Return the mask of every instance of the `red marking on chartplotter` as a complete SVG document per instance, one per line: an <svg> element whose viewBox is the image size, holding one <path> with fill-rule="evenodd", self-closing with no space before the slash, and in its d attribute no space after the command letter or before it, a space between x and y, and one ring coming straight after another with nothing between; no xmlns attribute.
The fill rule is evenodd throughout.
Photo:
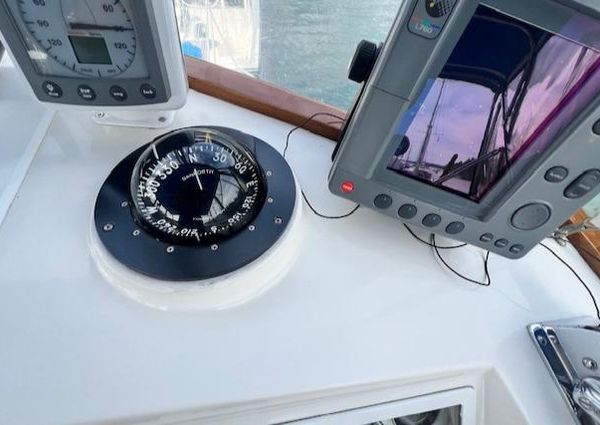
<svg viewBox="0 0 600 425"><path fill-rule="evenodd" d="M354 183L350 181L346 181L341 184L341 191L344 193L349 193L353 191L354 189Z"/></svg>

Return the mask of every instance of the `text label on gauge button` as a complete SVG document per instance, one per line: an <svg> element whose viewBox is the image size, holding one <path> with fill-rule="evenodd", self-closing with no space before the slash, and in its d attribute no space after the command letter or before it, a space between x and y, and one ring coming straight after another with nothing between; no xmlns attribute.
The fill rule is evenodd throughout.
<svg viewBox="0 0 600 425"><path fill-rule="evenodd" d="M121 102L127 100L128 96L126 91L123 87L116 85L112 85L114 86L111 86L109 91L112 98L116 100Z"/></svg>
<svg viewBox="0 0 600 425"><path fill-rule="evenodd" d="M51 81L45 81L42 85L44 92L50 97L54 98L58 98L62 97L63 93L61 87L57 84Z"/></svg>
<svg viewBox="0 0 600 425"><path fill-rule="evenodd" d="M144 97L148 99L152 99L157 96L156 95L156 90L152 85L146 83L141 85L140 90L140 94Z"/></svg>
<svg viewBox="0 0 600 425"><path fill-rule="evenodd" d="M90 101L94 100L96 98L96 94L92 88L90 86L86 85L79 85L77 88L77 92L80 97L85 100Z"/></svg>

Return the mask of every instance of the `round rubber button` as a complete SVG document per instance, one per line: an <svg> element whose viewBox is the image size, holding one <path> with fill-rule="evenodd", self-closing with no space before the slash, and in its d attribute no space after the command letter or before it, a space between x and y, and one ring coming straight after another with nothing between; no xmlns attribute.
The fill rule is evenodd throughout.
<svg viewBox="0 0 600 425"><path fill-rule="evenodd" d="M600 120L599 120L595 122L592 128L593 131L596 135L600 135Z"/></svg>
<svg viewBox="0 0 600 425"><path fill-rule="evenodd" d="M586 171L578 177L567 187L563 193L566 198L571 199L577 199L585 196L586 195L600 184L600 170L596 169L592 169Z"/></svg>
<svg viewBox="0 0 600 425"><path fill-rule="evenodd" d="M116 85L114 85L110 87L109 92L112 98L116 100L121 102L127 100L128 96L126 91L123 87Z"/></svg>
<svg viewBox="0 0 600 425"><path fill-rule="evenodd" d="M426 12L433 18L440 18L446 15L451 12L454 2L450 0L435 0L431 1L426 1L425 6Z"/></svg>
<svg viewBox="0 0 600 425"><path fill-rule="evenodd" d="M446 233L453 235L461 233L464 229L465 227L464 223L456 221L448 224L445 229Z"/></svg>
<svg viewBox="0 0 600 425"><path fill-rule="evenodd" d="M45 81L42 85L42 87L45 93L50 97L54 98L58 98L62 97L63 93L61 87L57 84L51 81Z"/></svg>
<svg viewBox="0 0 600 425"><path fill-rule="evenodd" d="M86 85L79 85L77 88L77 94L83 99L87 101L91 101L95 99L96 98L96 94L95 92L90 86Z"/></svg>
<svg viewBox="0 0 600 425"><path fill-rule="evenodd" d="M411 204L404 204L398 209L398 213L399 217L406 219L411 219L415 217L418 211L416 206Z"/></svg>
<svg viewBox="0 0 600 425"><path fill-rule="evenodd" d="M561 182L566 179L569 173L568 169L564 167L560 166L556 166L547 170L544 177L547 182L553 183L557 183Z"/></svg>
<svg viewBox="0 0 600 425"><path fill-rule="evenodd" d="M156 97L156 90L152 85L145 83L140 86L140 94L144 97L148 99L152 99Z"/></svg>
<svg viewBox="0 0 600 425"><path fill-rule="evenodd" d="M375 197L375 198L373 202L376 207L380 209L385 209L389 208L392 204L392 197L386 194L380 194Z"/></svg>
<svg viewBox="0 0 600 425"><path fill-rule="evenodd" d="M480 241L487 243L491 242L494 238L494 235L490 233L485 233L480 236Z"/></svg>
<svg viewBox="0 0 600 425"><path fill-rule="evenodd" d="M516 229L523 230L534 230L544 225L551 217L551 211L549 207L544 204L538 203L533 203L521 207L514 213L511 219L511 223Z"/></svg>
<svg viewBox="0 0 600 425"><path fill-rule="evenodd" d="M524 250L524 246L520 244L514 244L516 245L512 245L509 249L510 252L514 254L518 254L522 252Z"/></svg>
<svg viewBox="0 0 600 425"><path fill-rule="evenodd" d="M427 227L434 227L440 224L441 220L442 220L440 215L431 213L425 216L422 221L422 224Z"/></svg>
<svg viewBox="0 0 600 425"><path fill-rule="evenodd" d="M498 239L494 244L495 246L499 248L503 248L507 246L508 246L509 242L507 239Z"/></svg>

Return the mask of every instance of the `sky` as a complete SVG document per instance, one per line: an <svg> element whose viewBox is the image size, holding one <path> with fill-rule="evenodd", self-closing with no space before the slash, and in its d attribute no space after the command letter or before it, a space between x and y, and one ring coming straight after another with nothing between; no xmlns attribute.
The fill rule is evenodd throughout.
<svg viewBox="0 0 600 425"><path fill-rule="evenodd" d="M585 55L581 56L582 46L556 35L548 40L539 53L525 99L519 113L509 154L513 156L523 147L526 141L560 103L563 98L580 79L584 73L600 59L600 53L585 48ZM483 86L456 80L445 80L437 116L433 124L432 134L424 161L444 167L454 154L458 154L458 160L462 161L477 157L486 126L493 99L493 91ZM438 78L428 86L429 90L405 133L412 143L409 151L401 158L413 162L417 160L442 84L442 79ZM552 142L554 135L546 131L545 138L537 138L532 145ZM501 131L497 131L495 143L495 148L504 144ZM573 106L564 112L569 115L568 119L560 118L565 123L578 111ZM586 84L586 90L598 91L598 84ZM587 104L578 101L577 108L581 109ZM593 78L598 80L599 70ZM541 151L541 147L532 150ZM402 161L397 161L393 163L397 165Z"/></svg>

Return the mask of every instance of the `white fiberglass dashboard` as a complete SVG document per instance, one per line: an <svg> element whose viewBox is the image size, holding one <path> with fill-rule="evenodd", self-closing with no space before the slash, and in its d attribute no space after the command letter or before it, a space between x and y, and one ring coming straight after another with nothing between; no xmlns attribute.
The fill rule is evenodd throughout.
<svg viewBox="0 0 600 425"><path fill-rule="evenodd" d="M529 338L526 325L550 317L585 316L593 313L587 294L573 282L572 276L541 249L516 262L493 256L489 264L495 279L491 287L470 286L439 267L428 248L413 240L394 220L382 219L365 209L341 221L322 220L304 207L299 216L303 239L297 246L297 257L278 277L277 284L252 301L233 308L209 311L166 311L145 306L121 294L100 271L91 253L92 214L97 193L111 170L123 158L165 130L96 126L85 112L63 111L49 117L42 130L25 132L8 114L0 117L6 136L2 141L25 147L39 135L40 145L34 151L24 173L8 180L16 189L0 227L0 423L30 424L107 422L114 423L289 423L363 423L383 416L360 414L382 410L399 401L398 415L457 405L471 409L476 424L569 424L571 417ZM175 118L172 128L200 125L230 126L257 136L281 152L291 126L193 92L188 103ZM320 210L338 216L354 206L329 194L325 185L332 143L300 131L293 136L287 157L303 190ZM35 108L35 99L14 96L16 90L27 92L25 83L12 68L1 68L0 79L17 82L6 85L0 80L0 106L8 108ZM476 274L481 264L480 250L468 248L448 253L448 261ZM562 252L588 282L598 280L571 249ZM425 396L433 396L416 410L402 410Z"/></svg>
<svg viewBox="0 0 600 425"><path fill-rule="evenodd" d="M5 124L3 131L5 135L0 142L0 224L4 217L21 183L53 117L53 113L34 101L21 78L15 71L7 56L3 61L0 54L0 90L4 96L0 104L0 116ZM10 130L6 127L10 123ZM20 140L15 144L14 140Z"/></svg>

